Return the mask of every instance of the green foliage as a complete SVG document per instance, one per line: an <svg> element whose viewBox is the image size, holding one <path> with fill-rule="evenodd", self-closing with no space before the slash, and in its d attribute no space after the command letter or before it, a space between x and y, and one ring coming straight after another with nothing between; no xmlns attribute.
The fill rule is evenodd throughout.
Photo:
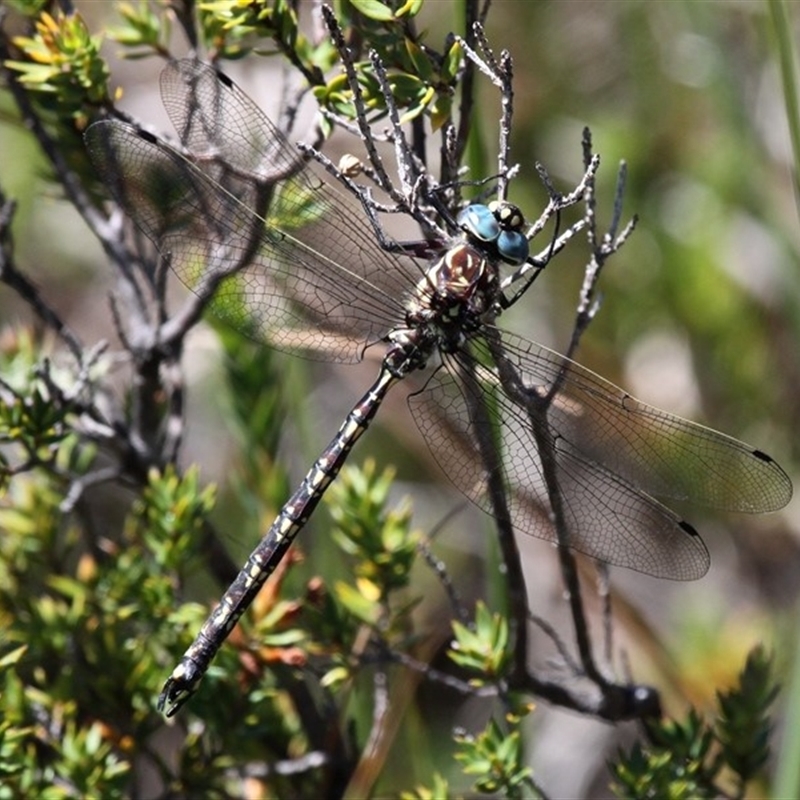
<svg viewBox="0 0 800 800"><path fill-rule="evenodd" d="M667 720L647 725L650 741L647 745L637 743L629 753L621 753L619 761L612 767L617 783L614 788L618 796L634 798L674 798L678 800L718 796L720 780L734 781L736 796L743 796L747 784L766 764L771 723L768 711L778 692L772 673L772 660L761 647L756 647L750 654L740 675L738 686L727 692L717 692L718 718L714 723L705 722L692 708L684 722Z"/></svg>
<svg viewBox="0 0 800 800"><path fill-rule="evenodd" d="M335 59L335 50L327 40L314 44L301 32L295 4L282 0L260 3L254 3L249 0L206 0L199 4L201 29L210 51L224 58L240 58L253 51L262 51L260 40L271 41L274 51L287 57L312 85L319 83L323 78L323 72L331 68Z"/></svg>
<svg viewBox="0 0 800 800"><path fill-rule="evenodd" d="M394 477L392 468L377 476L375 460L369 459L362 469L344 469L328 495L334 527L332 534L342 550L354 559L354 572L364 585L371 584L368 594L383 602L392 592L407 586L417 549L419 535L411 532L411 510L407 504L388 512L386 508Z"/></svg>
<svg viewBox="0 0 800 800"><path fill-rule="evenodd" d="M10 714L0 724L0 796L2 800L33 796L55 800L94 796L117 798L124 797L129 780L130 764L118 757L101 723L97 722L83 728L74 720L74 708L68 705L58 709L50 732L41 724L18 726ZM5 679L5 687L19 690L20 686L10 687L12 681Z"/></svg>
<svg viewBox="0 0 800 800"><path fill-rule="evenodd" d="M451 660L460 666L478 673L481 677L473 679L480 685L485 677L493 680L504 674L510 656L508 648L509 640L508 620L500 614L491 614L482 600L477 602L474 631L457 621L452 622L455 640L448 654Z"/></svg>
<svg viewBox="0 0 800 800"><path fill-rule="evenodd" d="M521 724L534 707L515 694L505 698L506 714L502 725L495 719L490 719L484 730L476 735L459 734L456 738L459 747L454 757L463 765L465 775L478 776L474 787L476 791L486 793L500 793L503 797L517 798L539 794L532 780L532 770L526 766ZM455 639L448 653L449 658L462 667L475 674L470 681L475 686L498 685L506 673L510 658L508 620L500 614L491 614L483 602L478 600L473 628L456 621L452 622Z"/></svg>
<svg viewBox="0 0 800 800"><path fill-rule="evenodd" d="M418 786L412 791L400 792L401 800L443 800L451 796L448 784L444 777L437 773L433 777L431 786Z"/></svg>
<svg viewBox="0 0 800 800"><path fill-rule="evenodd" d="M333 599L337 605L336 618L342 621L347 617L352 618L349 624L353 637L357 635L357 623L367 625L387 647L399 645L407 635L411 624L410 615L417 603L416 599L404 600L399 592L407 587L417 553L418 534L411 530L411 510L407 502L391 509L387 507L394 474L389 468L377 475L375 462L369 459L363 468L345 467L325 497L333 522L332 538L348 559L348 579L335 582ZM322 680L331 686L349 676L349 670L344 661L338 661Z"/></svg>
<svg viewBox="0 0 800 800"><path fill-rule="evenodd" d="M294 373L286 368L284 358L245 335L251 322L243 309L238 332L225 325L217 325L217 333L224 350L224 376L227 389L222 410L225 414L226 426L240 446L241 460L230 475L237 505L246 507L257 520L252 539L260 534L259 526L268 525L293 488L278 458L288 407L300 408L305 388L301 377L293 377ZM302 414L295 414L295 424L301 424ZM226 305L226 314L230 316L229 301Z"/></svg>
<svg viewBox="0 0 800 800"><path fill-rule="evenodd" d="M714 797L717 793L712 783L719 770L719 760L709 757L713 741L713 733L692 709L684 724L666 720L655 729L655 745L648 746L637 743L627 755L623 756L614 768L614 773L619 783L615 790L619 797L644 798L660 798L664 797L687 800L691 798Z"/></svg>
<svg viewBox="0 0 800 800"><path fill-rule="evenodd" d="M30 18L35 18L46 11L47 7L52 5L51 0L8 0L8 6L17 10L21 13Z"/></svg>
<svg viewBox="0 0 800 800"><path fill-rule="evenodd" d="M0 388L0 445L8 445L0 451L0 489L13 473L26 471L38 466L63 475L81 474L87 470L97 449L74 430L73 420L77 410L77 398L72 396L74 381L64 394L56 380L70 384L71 377L62 370L57 370L40 350L41 344L27 331L21 330L15 335L7 337L0 352L0 374L3 378Z"/></svg>
<svg viewBox="0 0 800 800"><path fill-rule="evenodd" d="M358 41L366 42L377 52L386 68L388 82L395 105L402 111L401 122L407 122L423 114L430 117L432 130L438 130L450 117L452 99L455 92L463 53L460 44L454 41L446 42L444 51L440 54L419 39L409 21L419 10L421 3L409 1L394 10L385 4L376 2L351 4L364 17L350 16L349 3L341 3L342 19L347 24L358 25L359 33ZM313 90L320 105L346 118L354 118L353 96L345 75L339 74ZM367 109L374 111L374 120L382 118L387 110L384 94L370 62L364 59L356 63L359 84Z"/></svg>
<svg viewBox="0 0 800 800"><path fill-rule="evenodd" d="M421 0L408 0L396 10L390 5L383 3L378 0L351 0L353 7L366 18L372 20L382 22L387 22L396 20L406 16L413 17L418 13L422 5Z"/></svg>
<svg viewBox="0 0 800 800"><path fill-rule="evenodd" d="M521 732L519 724L527 709L521 708L522 714L507 714L506 723L503 727L494 719L490 720L485 729L476 736L462 735L456 738L460 746L455 758L464 764L464 774L479 776L474 783L476 791L484 793L498 793L505 798L520 798L530 795L531 789L539 796L532 781L532 771L525 763L525 756Z"/></svg>
<svg viewBox="0 0 800 800"><path fill-rule="evenodd" d="M89 795L122 796L129 782L130 752L153 729L155 717L153 694L163 674L163 661L173 634L164 622L174 607L174 587L168 566L182 562L187 538L196 533L197 518L210 507L210 491L198 492L194 473L180 481L171 468L162 476L152 472L148 487L132 511L121 542L101 538L93 555L84 548L83 538L90 532L71 523L59 510L60 495L53 490L41 469L13 483L12 505L0 507L2 584L0 614L5 632L2 665L3 728L0 749L0 771L5 772L4 789L14 796L84 797Z"/></svg>
<svg viewBox="0 0 800 800"><path fill-rule="evenodd" d="M387 67L392 95L398 107L406 111L401 119L407 121L422 114L429 114L435 130L448 119L462 53L458 44L450 42L444 54L438 54L428 46L422 46L411 24L422 7L421 0L389 4L371 0L359 2L342 2L336 5L337 16L351 45L361 52L366 44L375 50ZM209 50L224 58L239 58L250 52L262 52L261 40L271 42L276 52L286 56L305 77L321 106L348 118L354 118L352 94L344 75L326 78L338 58L327 36L313 43L303 34L295 5L282 0L255 4L249 0L208 0L199 4L203 34ZM376 120L386 114L386 103L370 61L366 59L356 62L356 71L368 108L374 109ZM130 34L125 42L134 41Z"/></svg>
<svg viewBox="0 0 800 800"><path fill-rule="evenodd" d="M779 689L773 678L773 659L760 647L756 647L749 655L745 666L740 676L739 686L727 692L718 692L719 718L715 727L725 762L739 777L742 784L750 780L765 766L769 753L769 741L773 725L767 711L777 696Z"/></svg>
<svg viewBox="0 0 800 800"><path fill-rule="evenodd" d="M170 17L162 13L157 13L152 3L142 0L134 5L126 2L119 3L117 10L123 21L121 25L107 28L106 35L111 39L124 46L126 57L132 59L143 58L158 54L167 54L172 28Z"/></svg>
<svg viewBox="0 0 800 800"><path fill-rule="evenodd" d="M134 509L136 523L144 545L152 552L158 563L172 573L186 568L188 558L197 550L196 543L203 523L214 506L214 486L201 489L197 467L190 468L180 477L170 464L162 474L155 470L151 470L148 483Z"/></svg>
<svg viewBox="0 0 800 800"><path fill-rule="evenodd" d="M27 60L6 61L6 65L18 72L20 82L30 90L37 93L44 108L54 113L58 118L71 117L80 122L87 121L86 105L107 102L109 72L105 60L100 56L101 36L91 35L81 15L59 13L54 17L43 11L36 22L36 34L30 37L17 37L13 42L24 54Z"/></svg>

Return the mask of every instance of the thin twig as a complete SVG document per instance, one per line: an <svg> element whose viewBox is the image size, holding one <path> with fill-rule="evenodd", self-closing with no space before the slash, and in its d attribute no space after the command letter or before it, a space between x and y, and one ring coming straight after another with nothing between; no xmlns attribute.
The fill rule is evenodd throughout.
<svg viewBox="0 0 800 800"><path fill-rule="evenodd" d="M13 200L7 200L0 189L0 280L27 302L48 329L54 330L67 346L78 364L82 364L83 346L77 336L52 308L43 299L37 287L17 269L14 260L14 250L11 225L16 206Z"/></svg>

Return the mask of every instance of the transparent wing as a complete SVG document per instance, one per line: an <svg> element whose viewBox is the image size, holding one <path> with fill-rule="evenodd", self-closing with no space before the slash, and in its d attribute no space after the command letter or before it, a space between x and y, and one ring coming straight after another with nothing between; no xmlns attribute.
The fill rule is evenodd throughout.
<svg viewBox="0 0 800 800"><path fill-rule="evenodd" d="M294 147L254 102L225 75L209 65L193 59L184 59L168 63L160 75L160 90L163 104L184 148L199 159L217 158L246 174L255 175L272 182L297 172L303 165L304 159L302 153Z"/></svg>
<svg viewBox="0 0 800 800"><path fill-rule="evenodd" d="M778 464L763 452L730 436L643 403L602 377L559 354L540 345L509 334L503 334L501 360L506 359L518 373L527 389L544 394L558 381L562 382L547 415L564 444L587 460L599 464L656 497L675 499L722 510L752 513L774 512L788 503L792 495L792 483ZM489 350L484 341L478 350Z"/></svg>
<svg viewBox="0 0 800 800"><path fill-rule="evenodd" d="M708 552L694 529L654 497L679 498L704 505L736 511L768 511L784 506L792 495L789 479L777 464L757 450L730 437L638 402L619 388L559 354L523 339L493 331L490 342L477 336L472 342L472 357L465 352L448 358L447 367L439 370L423 392L410 398L414 416L443 470L468 497L489 513L493 511L486 490L488 469L501 471L514 526L520 531L555 541L539 441L552 459L565 512L570 547L607 562L661 577L684 580L699 578L709 568ZM480 435L499 446L499 464L483 463L479 456ZM480 401L486 410L486 421L476 416L470 403ZM544 398L557 381L560 388L549 405ZM474 372L475 381L462 381L465 370ZM502 369L488 368L494 357L502 362Z"/></svg>
<svg viewBox="0 0 800 800"><path fill-rule="evenodd" d="M218 316L282 348L313 348L319 341L319 331L327 335L325 358L357 361L365 344L377 341L404 319L404 300L421 276L421 269L410 259L382 251L361 210L303 165L295 150L244 93L209 67L190 61L167 67L163 84L165 101L186 145L199 150L186 155L144 131L116 120L92 124L84 136L94 165L116 199L163 255L168 256L172 269L189 288L200 293L210 284L217 288L213 309Z"/></svg>

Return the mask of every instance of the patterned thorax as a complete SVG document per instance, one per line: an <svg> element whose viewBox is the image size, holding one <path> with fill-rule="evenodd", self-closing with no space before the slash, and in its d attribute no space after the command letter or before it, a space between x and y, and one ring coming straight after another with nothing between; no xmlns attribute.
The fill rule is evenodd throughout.
<svg viewBox="0 0 800 800"><path fill-rule="evenodd" d="M424 279L424 286L428 286L426 304L437 322L446 325L453 323L461 325L469 323L469 319L479 317L488 309L494 298L497 285L497 271L477 248L465 243L461 243L452 247L431 265Z"/></svg>
<svg viewBox="0 0 800 800"><path fill-rule="evenodd" d="M389 337L395 346L387 353L386 362L395 371L406 375L415 368L422 367L435 348L452 353L463 343L465 333L477 328L484 313L492 307L499 286L496 267L475 246L462 242L451 247L431 264L417 286L407 306L406 320L407 328L393 331Z"/></svg>

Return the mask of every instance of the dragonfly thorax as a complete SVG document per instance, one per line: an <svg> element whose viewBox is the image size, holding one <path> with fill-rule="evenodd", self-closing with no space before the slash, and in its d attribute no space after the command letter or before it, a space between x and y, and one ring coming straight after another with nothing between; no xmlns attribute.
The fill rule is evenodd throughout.
<svg viewBox="0 0 800 800"><path fill-rule="evenodd" d="M477 329L483 316L494 305L499 285L497 271L492 262L477 248L463 241L450 248L432 263L416 287L407 305L406 328L396 329L387 336L391 346L384 361L395 374L407 374L414 369L422 368L434 350L454 352L462 345L466 334Z"/></svg>
<svg viewBox="0 0 800 800"><path fill-rule="evenodd" d="M481 318L492 306L496 298L499 284L497 270L479 249L467 243L459 243L449 249L431 264L423 278L418 284L408 307L407 320L410 327L432 326L446 337L457 330L473 329L479 323Z"/></svg>

